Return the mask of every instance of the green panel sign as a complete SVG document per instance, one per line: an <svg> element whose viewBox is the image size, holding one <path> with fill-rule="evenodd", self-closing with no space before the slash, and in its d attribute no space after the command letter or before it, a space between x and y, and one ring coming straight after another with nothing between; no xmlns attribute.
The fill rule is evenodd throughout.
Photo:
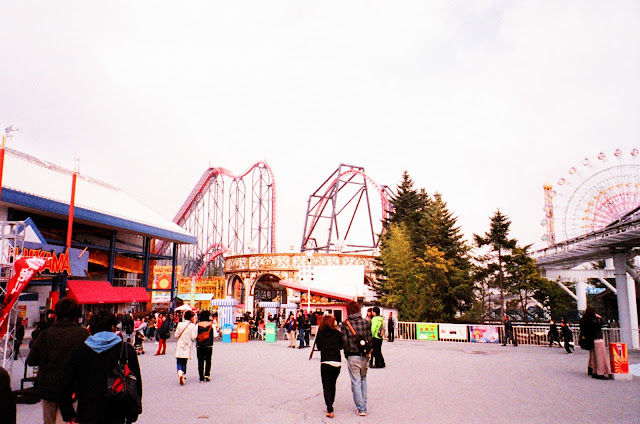
<svg viewBox="0 0 640 424"><path fill-rule="evenodd" d="M434 341L438 340L438 324L426 324L420 323L416 325L416 336L417 340L430 340Z"/></svg>

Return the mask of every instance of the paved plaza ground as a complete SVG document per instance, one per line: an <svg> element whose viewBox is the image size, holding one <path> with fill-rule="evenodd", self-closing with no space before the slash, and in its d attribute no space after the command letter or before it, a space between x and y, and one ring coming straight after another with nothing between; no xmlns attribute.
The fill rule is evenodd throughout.
<svg viewBox="0 0 640 424"><path fill-rule="evenodd" d="M579 349L571 356L559 347L510 346L464 343L404 341L384 342L383 349L387 365L386 369L370 369L368 376L368 416L356 416L345 360L337 384L334 419L326 418L320 375L320 356L317 351L309 361L310 349L289 349L287 341L279 340L275 343L252 341L240 344L215 343L213 357L212 382L202 384L198 382L196 358L189 361L186 386L178 386L174 356L175 342L169 342L166 356L153 356L157 345L145 342L146 354L139 356L143 379L143 413L137 422L142 424L181 423L389 423L640 423L640 376L630 381L603 381L590 378L586 375L588 353ZM41 423L41 404L22 405L18 406L18 424ZM12 385L17 389L22 373L22 361L15 361ZM640 354L632 351L630 363L640 363Z"/></svg>

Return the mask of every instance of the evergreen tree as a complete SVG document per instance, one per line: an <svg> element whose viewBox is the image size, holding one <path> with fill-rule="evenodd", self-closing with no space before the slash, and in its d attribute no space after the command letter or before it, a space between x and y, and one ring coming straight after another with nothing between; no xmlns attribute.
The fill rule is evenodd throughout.
<svg viewBox="0 0 640 424"><path fill-rule="evenodd" d="M500 290L501 304L501 317L504 316L505 300L504 294L505 292L504 269L504 255L508 255L517 245L517 240L509 238L509 234L511 222L507 217L497 210L491 219L489 231L482 237L474 233L474 239L477 246L480 247L488 246L493 253L497 255L497 264L491 258L485 262L487 269L494 273L495 277L494 281L496 287ZM492 261L494 266L490 266Z"/></svg>
<svg viewBox="0 0 640 424"><path fill-rule="evenodd" d="M389 216L385 223L385 228L387 228L392 224L404 224L412 243L412 248L420 253L424 247L424 243L423 234L420 230L425 210L428 206L429 200L427 193L423 190L418 191L413 188L414 184L406 170L402 175L402 180L397 190L397 195L393 196L390 201L393 211Z"/></svg>
<svg viewBox="0 0 640 424"><path fill-rule="evenodd" d="M377 259L379 280L373 285L381 302L390 307L389 301L400 306L403 319L417 319L435 321L453 321L459 312L470 309L474 300L474 290L473 281L470 275L471 267L468 256L468 248L456 223L457 220L448 209L440 194L434 195L433 199L429 197L424 189L416 190L408 173L404 173L396 194L391 200L393 211L385 223L386 233L381 239L380 257ZM403 284L398 285L400 270L403 276ZM408 248L404 242L400 243L400 238L409 243Z"/></svg>

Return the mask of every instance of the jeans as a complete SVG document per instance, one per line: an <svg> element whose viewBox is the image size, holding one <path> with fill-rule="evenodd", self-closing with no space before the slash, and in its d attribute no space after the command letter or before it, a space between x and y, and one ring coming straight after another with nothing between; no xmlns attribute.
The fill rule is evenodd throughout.
<svg viewBox="0 0 640 424"><path fill-rule="evenodd" d="M212 351L213 347L204 347L196 347L198 363L198 369L200 381L204 381L204 377L210 377L211 366L212 360Z"/></svg>
<svg viewBox="0 0 640 424"><path fill-rule="evenodd" d="M357 356L349 356L347 359L351 382L351 386L354 402L359 412L366 412L367 408L366 406L367 398L367 388L366 375L367 375L369 359L367 357Z"/></svg>
<svg viewBox="0 0 640 424"><path fill-rule="evenodd" d="M301 348L304 347L304 330L303 328L299 328L299 335L298 337L300 341L299 347Z"/></svg>
<svg viewBox="0 0 640 424"><path fill-rule="evenodd" d="M181 370L183 374L186 374L187 370L187 364L188 358L176 358L177 362L177 369L179 374Z"/></svg>
<svg viewBox="0 0 640 424"><path fill-rule="evenodd" d="M325 403L327 407L327 412L333 412L333 404L335 399L336 387L336 382L341 370L341 367L337 367L327 364L321 364L321 377L323 388Z"/></svg>
<svg viewBox="0 0 640 424"><path fill-rule="evenodd" d="M394 328L390 327L388 331L388 341L393 343L395 334Z"/></svg>

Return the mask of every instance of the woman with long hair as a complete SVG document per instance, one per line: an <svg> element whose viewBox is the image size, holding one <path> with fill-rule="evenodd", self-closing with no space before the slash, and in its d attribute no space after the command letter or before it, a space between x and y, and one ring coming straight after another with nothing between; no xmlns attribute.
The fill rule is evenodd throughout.
<svg viewBox="0 0 640 424"><path fill-rule="evenodd" d="M341 370L341 364L340 351L342 348L342 339L341 332L336 329L336 322L334 316L326 315L320 321L315 343L321 354L321 377L325 401L327 408L327 412L326 416L330 418L334 418L333 402L334 404L336 389L336 382Z"/></svg>
<svg viewBox="0 0 640 424"><path fill-rule="evenodd" d="M596 313L594 308L588 307L581 318L580 323L580 327L581 335L585 336L589 351L588 374L597 379L601 379L605 380L610 378L611 370L605 344L601 330L602 322L601 316Z"/></svg>

